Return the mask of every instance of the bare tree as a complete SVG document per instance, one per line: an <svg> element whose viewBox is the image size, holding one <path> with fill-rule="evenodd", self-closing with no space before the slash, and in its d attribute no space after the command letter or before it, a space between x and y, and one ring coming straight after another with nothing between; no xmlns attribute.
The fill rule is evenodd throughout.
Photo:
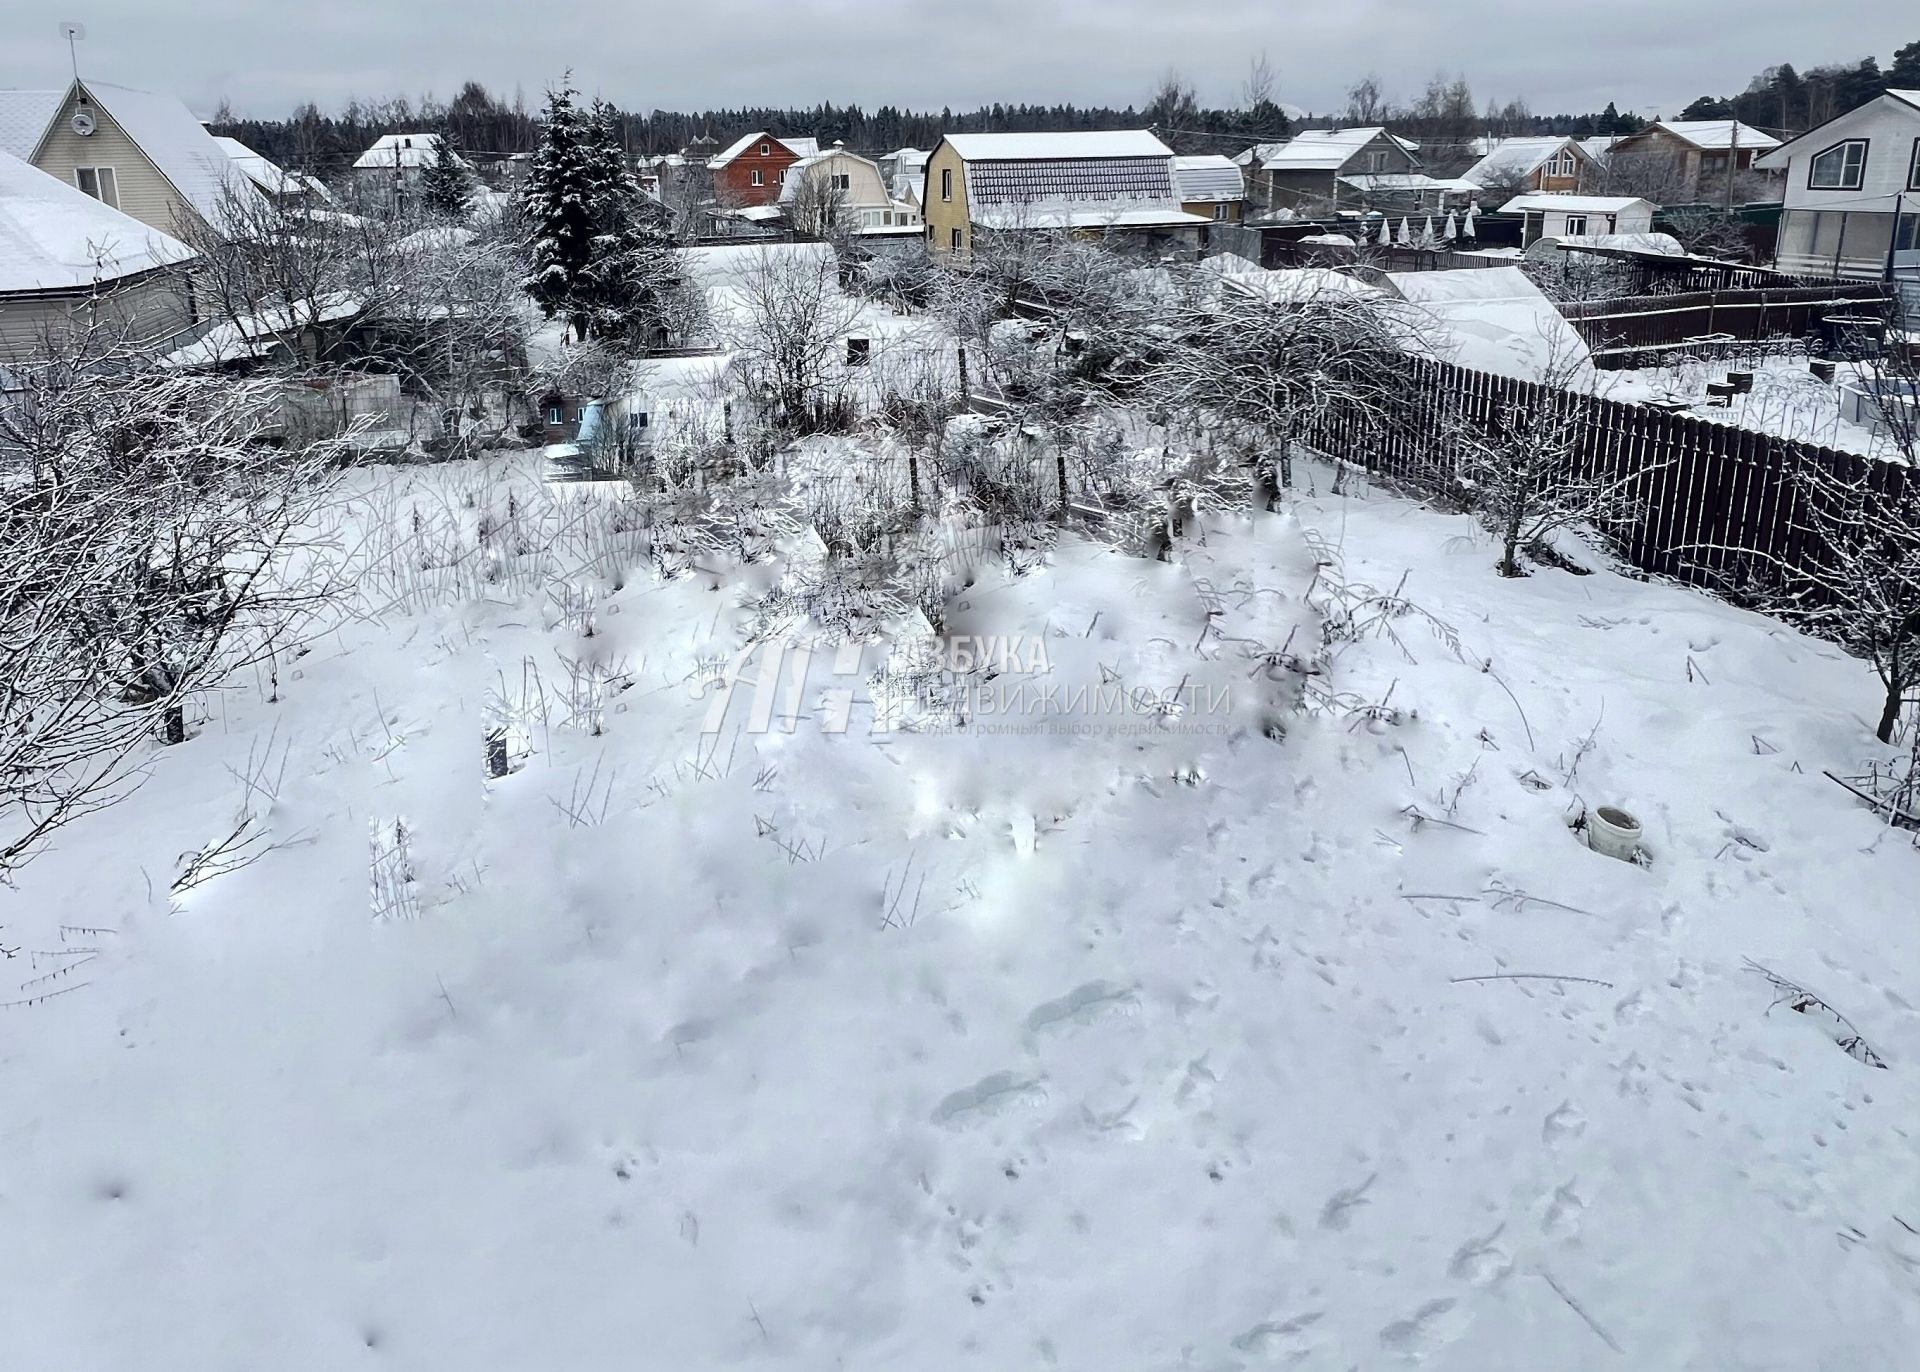
<svg viewBox="0 0 1920 1372"><path fill-rule="evenodd" d="M1215 302L1188 306L1173 323L1174 339L1148 375L1149 390L1162 402L1212 424L1254 466L1256 487L1266 509L1273 509L1281 490L1292 485L1292 448L1322 416L1338 410L1390 420L1391 405L1403 389L1409 324L1402 316L1373 299L1350 290L1307 287L1275 297L1243 288L1228 280Z"/></svg>
<svg viewBox="0 0 1920 1372"><path fill-rule="evenodd" d="M834 244L838 253L850 248L858 226L850 201L850 192L836 183L829 167L816 166L802 170L797 177L793 195L785 200L787 218L798 234Z"/></svg>
<svg viewBox="0 0 1920 1372"><path fill-rule="evenodd" d="M764 397L783 426L806 433L831 426L846 419L844 351L847 337L861 316L865 303L839 288L837 263L831 251L797 251L781 245L757 249L754 260L739 277L736 308L722 326L737 354L742 374Z"/></svg>
<svg viewBox="0 0 1920 1372"><path fill-rule="evenodd" d="M1793 470L1799 522L1815 551L1791 562L1764 554L1758 559L1774 566L1781 577L1778 590L1762 600L1768 610L1833 641L1872 664L1884 688L1875 737L1891 743L1903 709L1920 691L1920 483L1911 479L1912 469L1864 460L1843 470L1807 460Z"/></svg>
<svg viewBox="0 0 1920 1372"><path fill-rule="evenodd" d="M11 367L16 389L0 409L0 450L10 453L15 472L0 489L0 816L0 874L22 863L61 826L117 800L137 779L149 739L178 744L188 737L187 702L244 663L271 660L306 614L319 610L332 588L297 556L309 516L328 490L330 470L319 454L278 448L282 396L276 384L145 370L138 358L90 337L50 360Z"/></svg>
<svg viewBox="0 0 1920 1372"><path fill-rule="evenodd" d="M1365 126L1375 125L1390 116L1390 106L1384 97L1377 73L1368 73L1347 90L1346 120L1351 124Z"/></svg>

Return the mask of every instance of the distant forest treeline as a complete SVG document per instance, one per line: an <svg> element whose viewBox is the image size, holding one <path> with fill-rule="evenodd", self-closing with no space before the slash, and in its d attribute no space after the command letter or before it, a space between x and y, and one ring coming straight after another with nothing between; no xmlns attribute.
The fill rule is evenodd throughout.
<svg viewBox="0 0 1920 1372"><path fill-rule="evenodd" d="M1598 113L1539 115L1519 101L1477 107L1464 76L1437 75L1411 102L1395 104L1371 75L1354 83L1344 108L1330 115L1291 120L1273 96L1273 77L1263 58L1255 61L1239 108L1203 108L1176 74L1170 73L1141 107L995 104L968 111L913 111L886 104L872 110L824 103L808 109L741 108L698 111L621 112L619 124L628 149L637 155L676 152L701 135L724 144L749 131L812 137L873 155L909 145L929 150L944 132L1045 131L1153 127L1179 152L1235 152L1254 142L1281 138L1301 126L1383 123L1422 142L1441 161L1479 135L1562 134L1580 137L1631 133L1647 122L1635 113L1619 113L1611 102ZM480 153L530 152L538 140L539 122L522 91L507 99L468 81L451 101L399 97L379 102L351 101L334 114L308 103L283 120L244 118L224 104L211 123L215 132L235 137L284 167L329 176L341 172L383 133L445 131L465 150ZM1920 88L1920 40L1896 50L1884 71L1875 57L1800 71L1785 63L1765 69L1738 96L1701 96L1679 113L1684 118L1738 118L1779 136L1800 132L1893 88Z"/></svg>
<svg viewBox="0 0 1920 1372"><path fill-rule="evenodd" d="M1802 132L1870 101L1887 89L1920 89L1920 39L1896 50L1884 71L1872 55L1855 62L1817 66L1801 73L1787 62L1767 68L1753 78L1745 91L1731 97L1701 96L1682 111L1681 118L1735 118L1778 136Z"/></svg>
<svg viewBox="0 0 1920 1372"><path fill-rule="evenodd" d="M1143 107L995 104L970 111L910 111L887 104L872 110L824 103L809 109L739 108L690 113L677 111L621 112L620 123L628 149L637 154L677 152L701 135L725 144L742 134L762 130L785 136L812 136L871 155L907 146L929 149L947 132L1091 130L1155 126L1178 151L1233 153L1254 142L1286 137L1295 127L1278 105L1263 97L1240 109L1200 108L1189 91L1175 84L1161 91ZM306 104L286 119L246 118L224 105L209 124L215 133L235 137L283 167L328 176L342 172L381 135L394 132L447 131L462 149L482 153L531 152L540 134L535 111L522 92L505 99L470 81L452 101L398 98L380 102L352 101L334 114ZM1538 116L1510 106L1472 119L1462 133L1483 131L1586 134L1630 131L1642 122L1630 115L1601 114ZM1434 132L1410 110L1402 120L1410 133ZM1324 116L1303 121L1308 126L1334 122Z"/></svg>

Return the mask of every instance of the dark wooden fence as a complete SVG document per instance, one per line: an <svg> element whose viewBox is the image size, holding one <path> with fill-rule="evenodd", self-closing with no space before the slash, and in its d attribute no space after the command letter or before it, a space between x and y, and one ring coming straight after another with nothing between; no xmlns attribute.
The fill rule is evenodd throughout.
<svg viewBox="0 0 1920 1372"><path fill-rule="evenodd" d="M1349 409L1335 409L1309 434L1308 443L1331 456L1355 462L1388 479L1420 486L1449 472L1463 431L1495 434L1516 410L1570 406L1578 436L1569 463L1580 473L1642 474L1633 487L1639 508L1632 525L1614 532L1616 550L1643 571L1724 590L1748 581L1778 581L1785 567L1808 568L1831 555L1804 503L1812 497L1795 472L1814 463L1850 482L1863 481L1879 499L1898 499L1913 476L1901 465L1635 404L1584 396L1440 362L1410 360L1407 392L1388 423Z"/></svg>
<svg viewBox="0 0 1920 1372"><path fill-rule="evenodd" d="M1596 366L1639 366L1666 351L1697 341L1717 338L1740 340L1801 339L1818 332L1823 321L1831 316L1870 315L1883 318L1891 303L1891 290L1880 281L1757 289L1713 291L1562 303L1559 308L1592 349Z"/></svg>

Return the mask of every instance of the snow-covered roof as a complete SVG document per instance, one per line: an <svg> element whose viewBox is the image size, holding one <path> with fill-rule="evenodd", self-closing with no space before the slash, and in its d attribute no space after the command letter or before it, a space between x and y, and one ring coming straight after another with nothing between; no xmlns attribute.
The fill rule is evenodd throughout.
<svg viewBox="0 0 1920 1372"><path fill-rule="evenodd" d="M1612 197L1542 193L1535 193L1515 197L1501 206L1501 213L1546 212L1598 213L1616 214L1638 206L1651 210L1656 207L1650 202L1636 197Z"/></svg>
<svg viewBox="0 0 1920 1372"><path fill-rule="evenodd" d="M131 276L192 258L195 254L183 244L5 152L0 152L0 293L79 289Z"/></svg>
<svg viewBox="0 0 1920 1372"><path fill-rule="evenodd" d="M1578 333L1518 266L1453 270L1386 272L1391 288L1432 323L1414 332L1423 348L1466 367L1529 380L1541 380L1552 366L1573 366L1590 371L1590 351Z"/></svg>
<svg viewBox="0 0 1920 1372"><path fill-rule="evenodd" d="M947 135L944 140L966 161L983 161L1172 158L1172 150L1148 130L1122 131L1078 131Z"/></svg>
<svg viewBox="0 0 1920 1372"><path fill-rule="evenodd" d="M1057 205L1010 205L973 211L970 216L973 223L987 228L1044 230L1077 227L1133 228L1177 227L1210 223L1209 218L1173 207L1115 205L1108 207L1096 202Z"/></svg>
<svg viewBox="0 0 1920 1372"><path fill-rule="evenodd" d="M819 155L821 151L817 137L806 137L782 137L776 140L801 157L807 157Z"/></svg>
<svg viewBox="0 0 1920 1372"><path fill-rule="evenodd" d="M1550 136L1500 139L1472 166L1463 173L1461 179L1483 186L1496 185L1501 181L1528 177L1566 150L1576 146L1575 140L1565 137Z"/></svg>
<svg viewBox="0 0 1920 1372"><path fill-rule="evenodd" d="M1461 189L1457 180L1435 178L1424 173L1404 172L1358 173L1338 177L1339 182L1362 190L1373 191L1407 190L1416 191L1438 190L1451 191Z"/></svg>
<svg viewBox="0 0 1920 1372"><path fill-rule="evenodd" d="M416 133L393 133L380 136L373 145L360 155L353 164L356 169L424 168L435 162L441 135L433 132ZM454 164L465 169L470 165L456 153L453 157Z"/></svg>
<svg viewBox="0 0 1920 1372"><path fill-rule="evenodd" d="M23 160L29 160L63 102L65 92L60 90L0 90L0 151Z"/></svg>
<svg viewBox="0 0 1920 1372"><path fill-rule="evenodd" d="M1529 250L1528 255L1536 257L1549 256L1558 249L1600 248L1663 256L1686 256L1685 248L1678 240L1665 232L1543 236Z"/></svg>
<svg viewBox="0 0 1920 1372"><path fill-rule="evenodd" d="M302 173L289 173L236 139L225 136L215 136L214 140L228 155L237 167L259 188L271 194L280 195L310 194L327 199L332 198L318 178Z"/></svg>
<svg viewBox="0 0 1920 1372"><path fill-rule="evenodd" d="M1223 286L1278 303L1300 303L1313 298L1334 295L1373 298L1385 294L1379 288L1355 276L1326 267L1289 268L1266 270L1231 254L1219 254L1202 260L1201 269L1218 275Z"/></svg>
<svg viewBox="0 0 1920 1372"><path fill-rule="evenodd" d="M1587 136L1576 141L1583 151L1600 163L1604 164L1610 156L1614 147L1620 141L1621 135Z"/></svg>
<svg viewBox="0 0 1920 1372"><path fill-rule="evenodd" d="M1285 146L1284 140L1258 143L1234 155L1231 160L1238 166L1263 165L1266 158L1279 148Z"/></svg>
<svg viewBox="0 0 1920 1372"><path fill-rule="evenodd" d="M1367 126L1337 130L1309 130L1301 132L1285 143L1272 146L1261 161L1262 170L1337 170L1368 144L1386 132L1383 126ZM1396 140L1403 147L1407 146L1404 140Z"/></svg>
<svg viewBox="0 0 1920 1372"><path fill-rule="evenodd" d="M907 146L891 152L883 159L894 163L901 169L916 165L924 166L931 154L927 151Z"/></svg>
<svg viewBox="0 0 1920 1372"><path fill-rule="evenodd" d="M331 292L312 301L283 305L214 325L203 337L162 359L163 367L190 368L264 356L277 346L282 336L310 325L351 318L362 311L364 303L348 292Z"/></svg>
<svg viewBox="0 0 1920 1372"><path fill-rule="evenodd" d="M1179 199L1184 203L1232 201L1245 198L1245 188L1241 170L1231 159L1221 155L1202 155L1198 156L1176 156L1174 160L1174 178Z"/></svg>
<svg viewBox="0 0 1920 1372"><path fill-rule="evenodd" d="M1170 150L1148 131L952 135L946 139L963 158L969 214L975 223L998 228L1056 228L1072 224L1144 227L1199 222L1183 212L1173 179L1174 159Z"/></svg>
<svg viewBox="0 0 1920 1372"><path fill-rule="evenodd" d="M1738 146L1743 149L1765 150L1779 145L1778 140L1749 125L1732 120L1662 120L1654 126L1665 130L1703 150L1716 151L1730 150L1734 145L1736 129Z"/></svg>
<svg viewBox="0 0 1920 1372"><path fill-rule="evenodd" d="M80 83L88 97L100 106L207 223L218 226L224 217L224 201L228 195L253 197L254 185L177 97L88 80Z"/></svg>

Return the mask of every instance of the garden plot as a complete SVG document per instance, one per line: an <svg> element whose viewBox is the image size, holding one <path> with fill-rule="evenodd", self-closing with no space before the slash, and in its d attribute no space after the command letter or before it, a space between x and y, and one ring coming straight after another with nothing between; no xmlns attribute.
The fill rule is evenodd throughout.
<svg viewBox="0 0 1920 1372"><path fill-rule="evenodd" d="M909 712L874 720L911 616L875 625L840 719L831 671L755 733L736 699L707 727L767 595L805 554L781 532L754 562L699 551L657 575L660 530L630 527L610 491L547 492L521 465L355 473L368 603L265 687L227 693L130 801L67 829L0 906L9 1007L0 1077L0 1172L10 1243L0 1249L0 1341L13 1365L64 1369L716 1367L1899 1367L1920 1335L1920 1199L1909 1136L1920 1111L1920 937L1910 913L1920 855L1820 773L1860 770L1878 690L1867 668L1755 614L1605 573L1500 579L1470 522L1383 497L1303 498L1279 516L1214 515L1163 564L1068 537L1035 564L984 563L948 605L949 632L1020 647L995 667L923 680ZM237 806L256 816L254 860L169 895L180 861L230 830ZM1589 853L1568 824L1602 802L1640 817L1644 866ZM1818 995L1886 1064L1864 1062L1748 961ZM513 723L506 774L489 779L489 730ZM980 694L1027 673L1038 694Z"/></svg>

